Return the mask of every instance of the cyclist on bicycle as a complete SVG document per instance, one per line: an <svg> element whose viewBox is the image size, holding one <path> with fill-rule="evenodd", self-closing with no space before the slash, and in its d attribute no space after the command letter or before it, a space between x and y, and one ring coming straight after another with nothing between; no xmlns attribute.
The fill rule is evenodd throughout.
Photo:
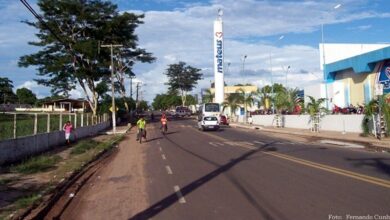
<svg viewBox="0 0 390 220"><path fill-rule="evenodd" d="M160 122L161 120L161 127L163 130L161 131L166 132L167 132L168 129L167 124L168 122L166 121L168 121L165 114L163 113Z"/></svg>
<svg viewBox="0 0 390 220"><path fill-rule="evenodd" d="M137 134L137 141L144 136L145 129L146 125L146 122L143 116L140 116L140 118L137 122L138 133ZM146 140L146 135L145 138Z"/></svg>

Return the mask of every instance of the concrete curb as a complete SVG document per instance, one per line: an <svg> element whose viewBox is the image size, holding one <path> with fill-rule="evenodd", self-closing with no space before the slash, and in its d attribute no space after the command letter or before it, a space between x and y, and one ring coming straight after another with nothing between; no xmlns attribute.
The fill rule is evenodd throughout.
<svg viewBox="0 0 390 220"><path fill-rule="evenodd" d="M262 131L275 133L299 135L305 137L311 137L320 139L320 143L323 143L323 141L328 142L327 144L331 144L341 146L353 148L365 148L374 149L377 151L385 151L390 152L390 146L387 147L387 143L383 142L384 143L380 143L372 142L374 141L369 139L365 140L354 140L346 139L338 137L330 137L319 135L313 135L300 132L289 131L270 129L268 129L258 125L251 125L253 126L248 125L234 124L231 123L230 126L232 127L248 129L260 130Z"/></svg>

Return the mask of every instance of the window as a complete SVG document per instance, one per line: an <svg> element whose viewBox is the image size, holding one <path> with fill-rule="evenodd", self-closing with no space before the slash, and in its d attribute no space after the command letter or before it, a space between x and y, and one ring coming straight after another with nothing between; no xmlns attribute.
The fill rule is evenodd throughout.
<svg viewBox="0 0 390 220"><path fill-rule="evenodd" d="M215 117L210 117L212 116L208 117L204 117L204 121L217 121L217 118Z"/></svg>
<svg viewBox="0 0 390 220"><path fill-rule="evenodd" d="M215 103L207 103L209 104L205 104L205 111L208 112L219 112L219 104Z"/></svg>

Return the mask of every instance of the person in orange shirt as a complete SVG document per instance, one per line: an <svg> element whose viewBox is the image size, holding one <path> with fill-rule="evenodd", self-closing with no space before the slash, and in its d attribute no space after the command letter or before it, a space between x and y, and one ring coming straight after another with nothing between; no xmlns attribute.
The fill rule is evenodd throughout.
<svg viewBox="0 0 390 220"><path fill-rule="evenodd" d="M161 128L163 133L166 133L168 129L167 125L167 121L168 121L166 116L163 112L160 122L161 120Z"/></svg>

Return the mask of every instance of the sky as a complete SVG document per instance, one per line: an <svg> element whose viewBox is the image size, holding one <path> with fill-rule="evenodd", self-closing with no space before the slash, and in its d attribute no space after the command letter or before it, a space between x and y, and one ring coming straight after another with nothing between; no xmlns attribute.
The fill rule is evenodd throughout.
<svg viewBox="0 0 390 220"><path fill-rule="evenodd" d="M203 76L192 93L199 94L201 88L208 88L214 79L213 66L213 23L217 16L218 9L223 9L224 35L225 81L227 85L251 83L261 87L272 82L300 88L321 82L323 75L320 69L319 45L322 41L321 34L321 25L323 25L324 43L360 43L365 44L390 43L390 5L388 0L263 0L204 0L200 1L182 0L112 0L121 12L129 12L145 15L144 23L136 29L139 39L139 47L144 48L158 59L153 64L136 64L134 70L136 77L133 82L142 82L141 97L150 103L157 94L165 93L168 87L164 84L168 81L164 73L169 65L181 61L202 70ZM20 22L24 20L36 21L35 19L19 0L0 0L0 77L7 77L13 81L14 89L25 87L31 90L40 98L50 96L50 89L37 84L33 79L38 79L35 67L19 68L17 62L21 56L37 52L39 48L28 45L28 42L34 40L37 30ZM71 91L71 98L83 98L82 89ZM27 0L39 12L36 0ZM333 8L340 3L339 8Z"/></svg>

